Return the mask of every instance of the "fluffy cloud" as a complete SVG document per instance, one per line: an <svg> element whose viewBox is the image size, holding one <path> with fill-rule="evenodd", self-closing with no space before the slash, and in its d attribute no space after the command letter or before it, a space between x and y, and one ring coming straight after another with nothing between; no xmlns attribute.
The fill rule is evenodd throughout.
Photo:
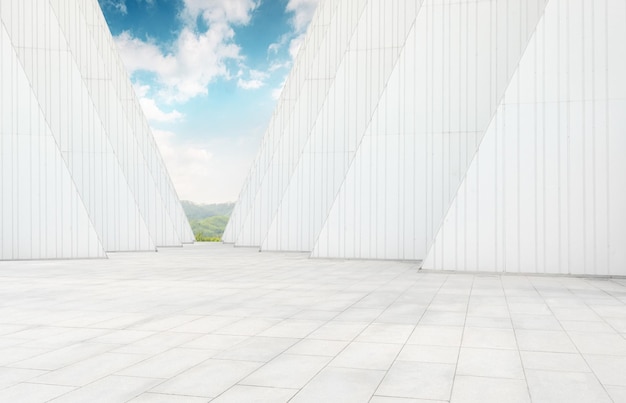
<svg viewBox="0 0 626 403"><path fill-rule="evenodd" d="M182 14L189 24L193 24L200 16L207 22L211 24L217 24L221 23L228 24L246 25L250 20L252 11L258 7L261 1L247 0L184 0L184 9Z"/></svg>
<svg viewBox="0 0 626 403"><path fill-rule="evenodd" d="M265 85L265 80L269 77L268 73L262 71L251 69L248 74L250 78L246 80L240 77L237 83L238 87L249 90L261 88ZM239 72L242 74L244 72Z"/></svg>
<svg viewBox="0 0 626 403"><path fill-rule="evenodd" d="M114 9L123 14L127 14L127 7L125 1L126 0L101 0L100 3L102 7L106 7Z"/></svg>
<svg viewBox="0 0 626 403"><path fill-rule="evenodd" d="M235 141L227 143L212 143L208 141L204 143L181 143L179 136L172 132L160 130L153 130L154 136L171 178L176 187L177 193L182 200L189 200L204 203L215 203L236 200L249 168L249 164L253 157L257 147L254 143L247 146Z"/></svg>
<svg viewBox="0 0 626 403"><path fill-rule="evenodd" d="M285 10L294 14L291 21L294 28L297 33L302 33L305 31L314 15L319 0L289 0Z"/></svg>
<svg viewBox="0 0 626 403"><path fill-rule="evenodd" d="M240 48L234 41L233 25L249 23L254 8L258 7L258 2L251 0L185 0L181 16L185 24L170 50L166 53L154 43L133 37L130 33L124 32L115 38L119 50L129 72L141 71L153 73L161 87L157 94L162 99L168 102L185 102L194 97L207 94L208 83L220 77L231 78L228 66L229 62L239 62L243 59ZM209 29L201 33L197 28L197 19L201 17Z"/></svg>
<svg viewBox="0 0 626 403"><path fill-rule="evenodd" d="M171 112L165 112L158 107L154 99L146 97L141 97L140 102L145 115L149 121L156 122L174 122L182 120L184 116L183 114L176 110L172 110Z"/></svg>

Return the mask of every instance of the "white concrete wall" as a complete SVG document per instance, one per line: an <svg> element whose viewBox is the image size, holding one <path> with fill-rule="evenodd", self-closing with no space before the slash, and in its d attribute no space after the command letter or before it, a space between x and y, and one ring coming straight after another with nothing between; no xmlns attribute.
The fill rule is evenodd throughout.
<svg viewBox="0 0 626 403"><path fill-rule="evenodd" d="M626 105L626 50L626 3L619 1L593 1L551 0L497 111L427 257L423 267L432 269L546 273L626 275Z"/></svg>
<svg viewBox="0 0 626 403"><path fill-rule="evenodd" d="M123 66L116 53L114 44L97 2L93 0L68 1L8 0L0 2L0 19L3 34L0 85L3 102L0 110L2 167L1 197L2 231L0 259L100 257L107 251L153 250L157 246L179 244L193 241L193 236ZM74 225L72 216L86 213L80 222L85 225ZM39 248L35 245L56 243L56 248ZM94 230L98 247L91 246L91 234ZM23 104L28 96L33 97L26 108ZM56 170L59 177L48 177ZM43 143L32 143L38 137Z"/></svg>
<svg viewBox="0 0 626 403"><path fill-rule="evenodd" d="M238 245L256 245L265 250L305 250L317 257L425 260L425 268L626 275L626 215L620 206L626 205L626 164L617 156L626 154L626 112L623 89L625 64L624 1L548 0L376 1L323 0L309 32L309 45L324 29L330 11L330 29L324 33L332 39L334 25L353 33L345 46L331 45L333 58L304 80L319 80L324 93L323 101L299 89L292 72L259 155L264 164L256 163L235 211L246 210L245 218L237 217L229 223L227 240ZM299 55L294 71L306 60L327 61L325 46L320 46L316 57L308 47ZM280 105L295 98L300 106L286 114ZM276 122L289 122L275 137Z"/></svg>

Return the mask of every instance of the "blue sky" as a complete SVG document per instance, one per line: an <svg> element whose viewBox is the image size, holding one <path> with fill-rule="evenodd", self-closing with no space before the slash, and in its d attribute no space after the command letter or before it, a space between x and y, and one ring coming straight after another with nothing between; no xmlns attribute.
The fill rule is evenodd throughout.
<svg viewBox="0 0 626 403"><path fill-rule="evenodd" d="M102 9L150 124L180 198L200 203L235 201L267 126L283 84L313 13L318 0L99 0Z"/></svg>

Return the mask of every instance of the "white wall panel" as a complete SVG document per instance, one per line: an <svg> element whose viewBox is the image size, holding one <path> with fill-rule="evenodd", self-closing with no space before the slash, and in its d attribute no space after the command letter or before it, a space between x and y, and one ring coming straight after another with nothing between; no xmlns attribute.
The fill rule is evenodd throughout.
<svg viewBox="0 0 626 403"><path fill-rule="evenodd" d="M321 2L310 28L305 42L279 101L279 105L271 123L251 172L254 176L249 178L240 197L240 201L234 211L225 235L225 241L233 241L238 245L260 245L265 235L297 163L315 122L324 114L323 109L331 87L337 73L337 67L343 58L357 20L354 16L360 16L366 2L362 0L349 2L337 0ZM295 85L298 89L293 100L291 87ZM233 234L231 239L231 228L238 228ZM354 25L345 27L345 23Z"/></svg>
<svg viewBox="0 0 626 403"><path fill-rule="evenodd" d="M360 209L358 200L355 205L335 203L326 225L333 229L337 224L333 220L340 220L346 228L354 227L358 218L361 233L369 232L368 239L376 239L375 243L358 249L363 252L341 251L336 255L328 255L326 245L338 243L344 232L323 229L313 252L313 256L324 256L419 260L423 259L466 169L499 102L543 10L544 2L529 2L525 0L507 1L425 2L421 8L399 60L371 121L367 134L376 137L369 159L375 163L377 176L372 178L370 172L359 172L351 168L340 192L357 192L361 198L378 201L367 210L372 218L370 226L363 226L362 217L356 218L351 211ZM372 179L366 193L357 185L360 174ZM405 154L407 144L419 147ZM356 154L355 161L362 157L360 149ZM406 224L418 231L406 231Z"/></svg>
<svg viewBox="0 0 626 403"><path fill-rule="evenodd" d="M302 155L312 154L312 158L303 158L299 160L262 247L265 250L311 250L349 166L352 159L397 62L400 50L406 40L410 26L406 21L411 21L418 9L420 2L414 7L407 8L404 1L368 1L364 11L346 50L320 114L302 151ZM301 223L306 226L307 232L303 231ZM394 27L390 30L384 30L385 26Z"/></svg>
<svg viewBox="0 0 626 403"><path fill-rule="evenodd" d="M626 48L626 2L615 0L594 1L578 0L427 0L423 2L400 0L384 2L366 0L363 14L341 15L343 3L334 8L338 24L356 26L340 63L325 69L335 75L323 98L304 85L291 87L283 96L298 100L287 114L280 103L272 122L289 122L283 130L271 125L263 144L272 144L274 155L262 150L251 174L256 176L237 206L245 206L247 218L237 217L230 225L230 241L253 246L261 236L261 250L312 250L312 257L324 257L426 260L424 267L442 269L584 274L624 274L626 255L620 248L626 243L626 189L624 154L626 150L625 94ZM310 60L311 52L300 55L287 85L299 77L299 63ZM309 41L316 37L321 11L313 22ZM327 62L324 54L312 59ZM329 1L319 4L326 11Z"/></svg>
<svg viewBox="0 0 626 403"><path fill-rule="evenodd" d="M626 167L623 156L626 152L626 92L619 77L626 67L623 45L626 35L623 22L626 15L626 5L622 2L598 2L551 0L500 106L471 165L423 266L431 269L602 275L625 275L626 252L622 248L626 241L626 218L622 206L626 205Z"/></svg>
<svg viewBox="0 0 626 403"><path fill-rule="evenodd" d="M2 258L103 257L103 251L154 250L156 245L180 245L181 241L193 242L193 235L120 59L96 0L70 0L61 1L11 0L0 2L0 21L6 34L7 46L15 55L41 119L31 116L34 107L26 108L20 104L22 98L5 96L1 113L4 155L11 154L9 161L20 162L2 164L2 193L13 194L9 179L21 172L38 172L35 150L56 150L53 154L60 173L55 182L44 180L45 176L33 175L29 183L36 187L44 183L56 183L60 186L53 191L47 185L42 193L18 192L14 204L3 198L2 210L5 215L14 216L19 209L20 225L10 227L22 234L16 241L19 248L31 248L34 244L26 234L35 229L42 217L35 198L54 199L49 204L59 216L51 222L72 227L74 238L59 236L63 246L61 255L56 249L28 257L24 254L2 255ZM27 127L34 133L41 132L43 124L51 138L44 148L21 138L23 128ZM99 249L88 245L92 229L96 232ZM14 72L9 67L1 76L4 84ZM71 215L74 210L87 212L89 218ZM53 202L57 191L61 192L63 203ZM55 231L45 232L55 240ZM77 250L94 252L76 254Z"/></svg>
<svg viewBox="0 0 626 403"><path fill-rule="evenodd" d="M43 114L9 37L4 25L0 25L0 90L2 118L0 129L0 214L0 260L54 258L104 257L104 250L57 145Z"/></svg>

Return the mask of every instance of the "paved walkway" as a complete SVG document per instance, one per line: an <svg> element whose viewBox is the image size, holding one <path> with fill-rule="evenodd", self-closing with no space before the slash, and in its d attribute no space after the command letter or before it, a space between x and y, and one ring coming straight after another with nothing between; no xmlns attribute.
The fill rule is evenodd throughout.
<svg viewBox="0 0 626 403"><path fill-rule="evenodd" d="M0 262L0 402L210 402L353 402L392 403L432 401L473 402L626 402L626 280L587 279L559 277L446 274L418 272L414 264L397 262L311 260L302 254L259 253L254 250L203 244L151 253L115 254L108 260L28 262Z"/></svg>

